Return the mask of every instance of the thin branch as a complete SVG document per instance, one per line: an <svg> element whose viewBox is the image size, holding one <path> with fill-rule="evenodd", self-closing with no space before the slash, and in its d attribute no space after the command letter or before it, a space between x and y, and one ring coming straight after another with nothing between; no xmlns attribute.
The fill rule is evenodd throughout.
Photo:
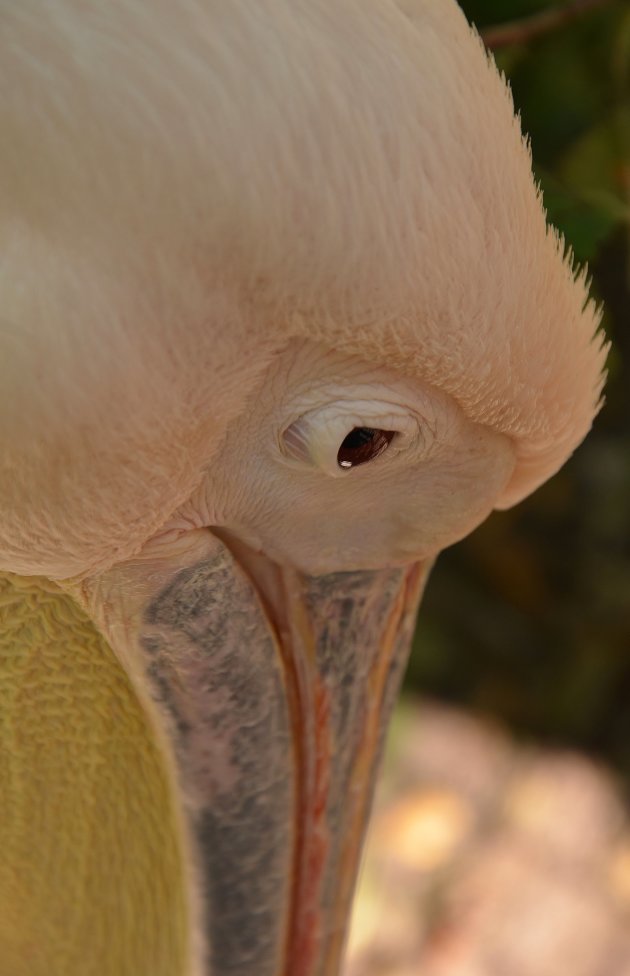
<svg viewBox="0 0 630 976"><path fill-rule="evenodd" d="M560 6L555 6L528 17L513 21L487 27L480 31L483 40L488 48L495 49L513 44L525 43L535 38L560 27L595 9L603 7L609 4L612 0L569 0Z"/></svg>

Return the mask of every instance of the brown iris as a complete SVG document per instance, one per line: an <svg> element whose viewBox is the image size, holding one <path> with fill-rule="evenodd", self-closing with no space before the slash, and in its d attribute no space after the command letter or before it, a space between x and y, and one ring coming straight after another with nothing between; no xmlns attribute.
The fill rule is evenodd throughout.
<svg viewBox="0 0 630 976"><path fill-rule="evenodd" d="M337 454L337 464L343 468L351 468L365 463L374 459L385 451L395 436L395 432L365 427L354 427L344 439Z"/></svg>

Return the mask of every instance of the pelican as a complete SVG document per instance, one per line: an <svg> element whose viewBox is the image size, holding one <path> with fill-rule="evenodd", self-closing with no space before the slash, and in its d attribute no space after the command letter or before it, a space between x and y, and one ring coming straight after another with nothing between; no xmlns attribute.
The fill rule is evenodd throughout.
<svg viewBox="0 0 630 976"><path fill-rule="evenodd" d="M605 349L586 281L547 222L508 89L454 0L184 0L6 0L1 16L0 525L0 976L335 976L341 964L346 924L385 726L398 688L423 584L438 552L466 535L496 508L512 506L557 471L588 431L600 403Z"/></svg>

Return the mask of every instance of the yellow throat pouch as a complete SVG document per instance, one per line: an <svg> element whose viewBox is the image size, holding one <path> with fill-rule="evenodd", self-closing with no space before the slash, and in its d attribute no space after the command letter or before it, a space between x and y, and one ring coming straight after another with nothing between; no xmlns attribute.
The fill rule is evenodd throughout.
<svg viewBox="0 0 630 976"><path fill-rule="evenodd" d="M70 596L48 580L0 574L0 976L183 976L187 971L187 915L182 852L168 776L149 724L125 672L102 636Z"/></svg>

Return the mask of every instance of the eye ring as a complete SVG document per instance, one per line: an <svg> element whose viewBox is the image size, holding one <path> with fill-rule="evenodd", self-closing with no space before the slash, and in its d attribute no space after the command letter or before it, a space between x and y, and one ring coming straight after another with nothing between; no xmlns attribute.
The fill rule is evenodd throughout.
<svg viewBox="0 0 630 976"><path fill-rule="evenodd" d="M366 467L367 462L376 461L384 453L396 455L418 443L420 432L417 418L404 407L386 401L364 400L338 400L299 415L279 431L279 445L282 456L291 463L318 468L332 478L347 478L355 467Z"/></svg>
<svg viewBox="0 0 630 976"><path fill-rule="evenodd" d="M355 427L344 438L337 453L337 463L339 467L345 470L370 462L385 452L396 436L396 431L363 426Z"/></svg>

